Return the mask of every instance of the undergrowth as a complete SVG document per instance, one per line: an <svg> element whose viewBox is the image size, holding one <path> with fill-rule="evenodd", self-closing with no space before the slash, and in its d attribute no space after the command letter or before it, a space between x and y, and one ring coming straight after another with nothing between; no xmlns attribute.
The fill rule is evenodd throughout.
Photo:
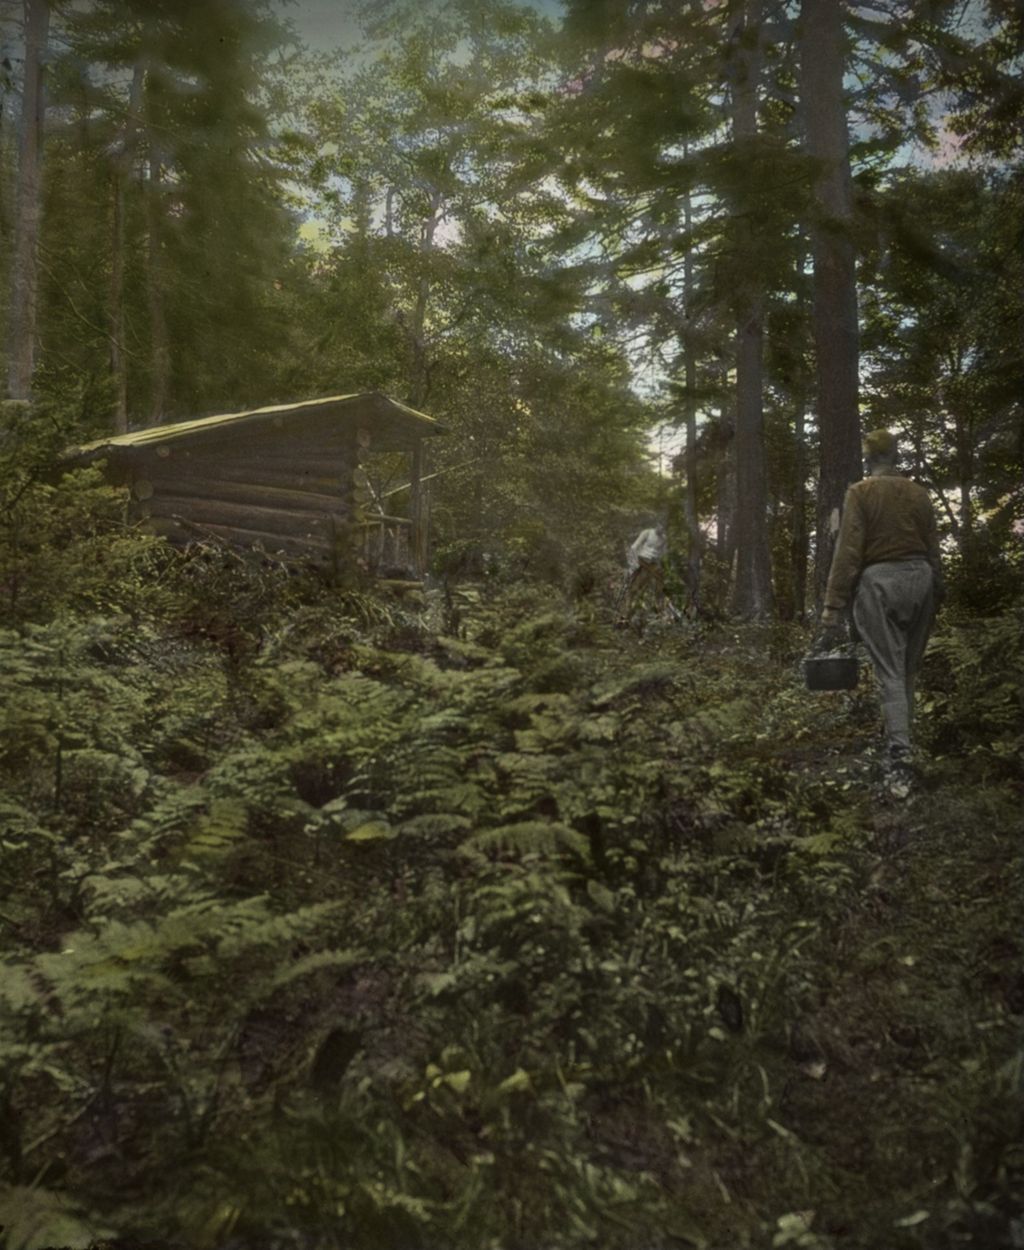
<svg viewBox="0 0 1024 1250"><path fill-rule="evenodd" d="M109 577L71 575L94 552L89 526L78 526L63 554L68 574L49 582L22 569L0 633L5 692L0 718L0 1019L0 1220L9 1250L121 1237L209 1246L444 1248L706 1247L919 1248L1020 1245L1023 958L1019 922L1020 631L1011 612L942 629L928 658L922 720L932 753L921 796L898 810L880 800L863 759L876 728L871 689L811 699L796 679L805 636L796 626L662 630L636 642L540 586L513 586L472 600L456 638L437 635L421 613L360 587L332 588L222 552L174 551L121 531Z"/></svg>

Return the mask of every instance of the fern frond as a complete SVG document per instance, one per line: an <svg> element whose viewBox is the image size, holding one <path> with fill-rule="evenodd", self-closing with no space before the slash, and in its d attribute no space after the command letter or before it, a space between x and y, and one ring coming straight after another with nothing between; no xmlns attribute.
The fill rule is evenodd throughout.
<svg viewBox="0 0 1024 1250"><path fill-rule="evenodd" d="M332 949L311 954L300 958L274 975L269 984L272 989L276 991L286 987L307 976L324 969L346 969L365 960L367 956L365 952L358 950L336 950Z"/></svg>
<svg viewBox="0 0 1024 1250"><path fill-rule="evenodd" d="M13 961L4 961L0 966L0 1011L8 1016L34 1011L44 1003L46 996L40 988L29 967Z"/></svg>
<svg viewBox="0 0 1024 1250"><path fill-rule="evenodd" d="M208 813L202 816L189 836L182 853L182 859L208 863L219 860L234 850L245 834L247 829L248 809L246 803L236 798L221 798L212 800Z"/></svg>
<svg viewBox="0 0 1024 1250"><path fill-rule="evenodd" d="M648 697L668 691L677 683L679 676L678 664L660 661L636 666L623 675L618 675L602 682L593 688L591 695L591 704L598 709L606 708L638 697Z"/></svg>
<svg viewBox="0 0 1024 1250"><path fill-rule="evenodd" d="M240 904L239 924L219 939L216 953L223 958L230 958L253 952L260 947L279 948L298 939L317 935L337 924L344 914L343 905L334 902L309 905L287 914L276 915L269 913L266 900L260 899L262 914L255 908L243 916L240 910L245 906Z"/></svg>
<svg viewBox="0 0 1024 1250"><path fill-rule="evenodd" d="M37 1250L42 1247L59 1246L74 1250L86 1250L99 1239L114 1236L113 1231L91 1218L69 1195L30 1186L5 1186L0 1189L0 1227L4 1229L6 1250Z"/></svg>
<svg viewBox="0 0 1024 1250"><path fill-rule="evenodd" d="M589 861L590 847L587 838L569 827L556 822L534 821L524 821L478 832L466 839L462 845L464 850L470 853L510 852L519 855L532 855L551 856L567 851Z"/></svg>
<svg viewBox="0 0 1024 1250"><path fill-rule="evenodd" d="M447 835L463 832L473 826L470 818L462 813L450 811L439 811L437 812L428 812L413 816L402 822L398 827L399 834L410 837L427 839L442 838Z"/></svg>
<svg viewBox="0 0 1024 1250"><path fill-rule="evenodd" d="M748 699L742 698L703 706L697 713L684 719L674 730L674 737L682 743L696 743L717 748L724 742L748 737L752 726L759 724L757 707Z"/></svg>

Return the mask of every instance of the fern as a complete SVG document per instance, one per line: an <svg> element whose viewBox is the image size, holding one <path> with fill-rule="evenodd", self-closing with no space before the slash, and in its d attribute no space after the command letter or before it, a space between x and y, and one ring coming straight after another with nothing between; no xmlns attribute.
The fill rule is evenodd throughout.
<svg viewBox="0 0 1024 1250"><path fill-rule="evenodd" d="M0 977L0 1012L9 1017L34 1012L45 1004L45 992L41 987L30 965L6 959L2 965L2 977ZM3 1048L6 1055L7 1046Z"/></svg>
<svg viewBox="0 0 1024 1250"><path fill-rule="evenodd" d="M544 753L505 753L498 757L496 765L500 788L495 800L495 815L500 820L505 821L547 809L544 814L553 814L551 809L560 810L559 800L567 763L560 757Z"/></svg>
<svg viewBox="0 0 1024 1250"><path fill-rule="evenodd" d="M219 860L237 848L247 831L248 804L236 798L213 799L207 813L200 818L195 827L188 835L182 850L182 858L186 861L207 862Z"/></svg>
<svg viewBox="0 0 1024 1250"><path fill-rule="evenodd" d="M39 955L34 965L66 1012L81 1012L91 1016L102 1006L133 1002L144 1005L148 995L181 995L172 973L187 960L213 985L229 985L242 960L258 960L268 954L277 959L298 939L316 935L340 913L336 904L312 905L289 914L276 914L264 897L231 902L211 897L185 902L152 922L109 920L95 933L80 930L67 936L61 953ZM259 964L249 963L248 972L254 973ZM259 979L254 982L254 992L259 993ZM194 962L204 956L206 963Z"/></svg>
<svg viewBox="0 0 1024 1250"><path fill-rule="evenodd" d="M268 983L268 988L275 992L288 988L305 978L325 970L347 970L367 959L366 953L360 950L338 950L333 949L317 952L304 956L275 972Z"/></svg>
<svg viewBox="0 0 1024 1250"><path fill-rule="evenodd" d="M398 831L401 835L416 839L445 840L451 835L458 835L472 827L473 822L469 816L460 812L443 811L427 812L407 818L398 827Z"/></svg>
<svg viewBox="0 0 1024 1250"><path fill-rule="evenodd" d="M874 828L855 796L789 763L793 741L814 745L828 721L796 694L778 635L750 632L739 656L711 642L696 665L690 640L650 639L643 654L608 631L594 648L546 591L481 594L467 627L482 643L436 644L391 610L372 629L402 628L421 654L382 650L328 597L270 575L184 567L171 555L162 571L174 616L147 624L91 615L0 634L8 700L0 700L0 886L0 1115L0 1149L48 1185L64 1165L84 1205L121 1191L113 1140L130 1160L133 1189L115 1220L134 1233L277 1246L292 1240L368 1245L493 1243L655 1245L674 1235L697 1242L755 1241L782 1211L837 1192L827 1159L806 1152L807 1188L768 1122L783 1098L810 1107L816 1087L786 1051L794 1022L818 1011L843 1023L831 993L845 991L832 957L836 933L855 956L861 932L892 911L863 877ZM948 742L984 747L986 722L1008 748L1019 731L1001 657L1013 653L1005 624L991 621L977 634L937 640L924 697ZM968 987L977 1038L944 1012L927 1057L940 1073L946 1037L959 1046L942 1079L963 1096L962 1055L983 1041L1004 1065L1012 1021L989 983ZM265 645L230 660L213 634L185 630L206 594L206 624L240 604L261 604L249 633ZM1011 829L1012 792L995 789L988 808L964 794L952 816L925 798L918 812L939 825ZM985 925L1011 932L1011 839L984 847L1006 888L984 889ZM933 867L961 883L964 856L933 859L931 834L905 866L927 889ZM859 1027L883 1012L892 977L854 988ZM336 1034L350 1048L322 1097L314 1055ZM898 1014L927 1022L945 1001L933 984L926 995L898 995ZM734 1172L737 1142L745 1144L744 1225L721 1194ZM941 1168L944 1133L922 1099L912 1109ZM71 1199L33 1190L59 1218L91 1220ZM899 923L909 942L927 909L914 903ZM871 1038L871 1068L885 1070L890 1040ZM705 1212L707 1234L677 1215L682 1205ZM1014 993L1017 951L1005 953L1007 994ZM740 1031L720 1010L733 999L742 1006ZM901 1174L902 1193L916 1184L912 1163ZM54 800L59 747L64 803ZM965 1095L962 1125L981 1104Z"/></svg>
<svg viewBox="0 0 1024 1250"><path fill-rule="evenodd" d="M165 836L178 833L195 822L197 815L209 800L205 786L185 785L158 779L150 792L151 796L147 810L133 821L130 827L117 835L127 844L137 849L139 858L163 853Z"/></svg>
<svg viewBox="0 0 1024 1250"><path fill-rule="evenodd" d="M294 797L290 755L276 746L253 738L238 744L224 754L218 764L207 773L204 782L204 790L219 800L240 802L252 808L272 810L283 801Z"/></svg>
<svg viewBox="0 0 1024 1250"><path fill-rule="evenodd" d="M921 718L932 718L934 738L940 749L951 754L972 752L980 764L994 772L1018 770L1024 749L1024 645L1022 639L1020 608L986 619L976 620L950 628L932 638L924 663L924 689L918 708Z"/></svg>
<svg viewBox="0 0 1024 1250"><path fill-rule="evenodd" d="M759 721L757 709L748 698L738 698L701 707L698 711L682 719L675 730L675 736L681 748L698 746L714 752L720 751L724 745L749 739Z"/></svg>
<svg viewBox="0 0 1024 1250"><path fill-rule="evenodd" d="M397 817L402 818L418 812L454 811L471 820L477 818L488 805L487 787L491 775L485 761L479 758L480 750L472 745L455 747L412 741L399 747L390 760L386 775L388 788L393 795L392 804Z"/></svg>
<svg viewBox="0 0 1024 1250"><path fill-rule="evenodd" d="M659 661L636 666L623 675L612 677L597 684L591 694L591 702L594 708L601 709L645 699L672 689L679 680L679 669L675 664Z"/></svg>
<svg viewBox="0 0 1024 1250"><path fill-rule="evenodd" d="M474 833L462 843L462 850L468 854L491 853L511 853L522 856L553 856L566 851L587 862L590 855L589 843L585 837L569 827L556 822L524 821Z"/></svg>
<svg viewBox="0 0 1024 1250"><path fill-rule="evenodd" d="M4 1229L6 1250L44 1250L48 1247L65 1247L69 1250L86 1250L100 1239L112 1236L114 1232L101 1221L95 1219L69 1196L44 1189L25 1186L7 1186L0 1188L0 1228Z"/></svg>
<svg viewBox="0 0 1024 1250"><path fill-rule="evenodd" d="M139 866L131 862L112 860L98 866L99 870L86 877L82 883L82 898L87 917L92 923L100 925L111 919L127 920L181 903L195 892L195 883L189 878L154 874L136 875Z"/></svg>

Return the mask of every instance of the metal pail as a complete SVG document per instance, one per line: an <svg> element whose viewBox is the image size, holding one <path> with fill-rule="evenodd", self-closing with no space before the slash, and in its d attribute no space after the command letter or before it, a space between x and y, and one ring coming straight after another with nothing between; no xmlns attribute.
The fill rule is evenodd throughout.
<svg viewBox="0 0 1024 1250"><path fill-rule="evenodd" d="M851 690L858 685L859 663L855 655L807 656L803 661L803 668L806 685L809 690L820 691Z"/></svg>

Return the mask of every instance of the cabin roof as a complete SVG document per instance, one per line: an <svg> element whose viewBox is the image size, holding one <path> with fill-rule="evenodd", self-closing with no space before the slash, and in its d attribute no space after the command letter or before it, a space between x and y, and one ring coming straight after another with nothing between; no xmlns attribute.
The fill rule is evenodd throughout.
<svg viewBox="0 0 1024 1250"><path fill-rule="evenodd" d="M63 458L67 460L90 460L109 453L130 455L136 449L141 450L180 440L200 442L210 436L229 434L247 427L264 424L300 423L304 417L329 414L335 408L339 417L354 419L365 416L414 437L436 435L444 432L444 427L433 418L379 392L366 392L331 396L228 413L155 426L120 435L106 437L68 449Z"/></svg>

